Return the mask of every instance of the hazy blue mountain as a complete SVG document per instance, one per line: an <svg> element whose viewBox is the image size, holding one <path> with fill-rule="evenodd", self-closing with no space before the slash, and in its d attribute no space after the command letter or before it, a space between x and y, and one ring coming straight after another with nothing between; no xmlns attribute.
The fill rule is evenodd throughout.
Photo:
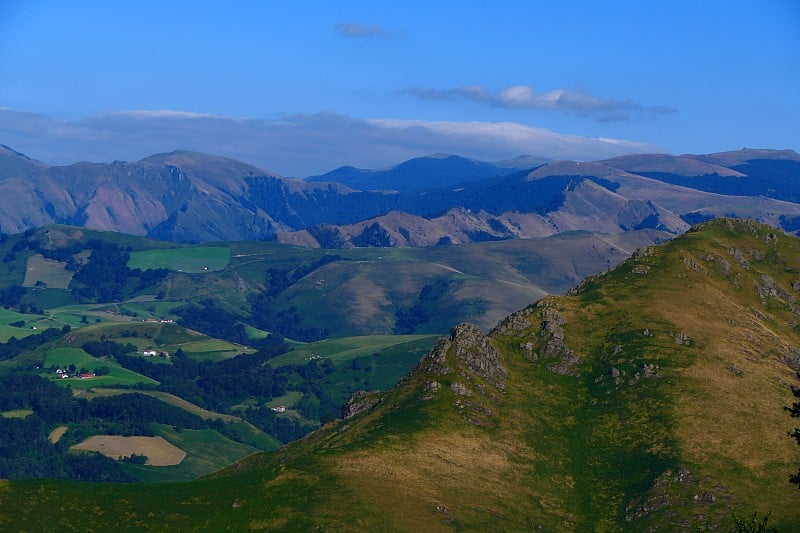
<svg viewBox="0 0 800 533"><path fill-rule="evenodd" d="M313 247L420 246L547 236L572 229L618 233L650 227L678 235L695 222L724 216L755 219L792 232L800 231L800 156L793 151L745 150L700 156L636 155L595 162L554 161L531 167L540 161L526 157L494 164L446 155L417 158L385 170L340 169L318 178L330 181L292 179L228 158L186 151L159 154L134 162L93 163L83 162L65 166L48 166L6 147L0 147L0 195L3 199L0 232L13 233L55 222L177 241L274 239Z"/></svg>
<svg viewBox="0 0 800 533"><path fill-rule="evenodd" d="M309 177L307 181L337 182L358 190L392 190L405 193L424 191L454 186L469 182L473 182L504 175L535 166L529 158L523 157L493 164L448 154L437 154L429 156L412 159L390 168L370 170L344 166L322 175Z"/></svg>

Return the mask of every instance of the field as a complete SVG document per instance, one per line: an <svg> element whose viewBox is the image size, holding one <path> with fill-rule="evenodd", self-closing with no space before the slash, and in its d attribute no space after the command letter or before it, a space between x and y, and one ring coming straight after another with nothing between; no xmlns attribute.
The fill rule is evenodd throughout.
<svg viewBox="0 0 800 533"><path fill-rule="evenodd" d="M37 332L30 329L30 323L34 322L42 318L37 315L33 315L23 314L9 310L0 307L0 342L7 342L9 338L13 336L19 339ZM11 323L15 323L21 321L26 323L21 327L10 326Z"/></svg>
<svg viewBox="0 0 800 533"><path fill-rule="evenodd" d="M184 302L168 301L162 301L156 300L151 296L145 296L132 299L120 305L120 311L141 319L150 318L167 318L174 319L178 317L172 314L172 310L177 307L184 305Z"/></svg>
<svg viewBox="0 0 800 533"><path fill-rule="evenodd" d="M210 338L181 345L180 346L186 355L194 359L203 361L208 360L216 362L234 357L240 354L253 352L250 349L221 340Z"/></svg>
<svg viewBox="0 0 800 533"><path fill-rule="evenodd" d="M164 268L176 271L191 273L198 273L221 270L228 266L230 259L230 249L226 247L210 246L191 247L141 251L132 253L128 264L129 268L150 269Z"/></svg>
<svg viewBox="0 0 800 533"><path fill-rule="evenodd" d="M0 411L0 417L5 418L24 418L34 413L32 409L13 409L15 410Z"/></svg>
<svg viewBox="0 0 800 533"><path fill-rule="evenodd" d="M106 322L99 324L91 324L73 332L79 345L88 341L99 340L103 337L124 344L130 343L136 346L139 350L150 349L167 352L173 354L180 348L190 357L200 360L220 361L244 353L251 353L250 349L221 340L212 338L174 323L149 322L141 321L132 321L128 322ZM169 361L159 358L152 358L151 362L157 363Z"/></svg>
<svg viewBox="0 0 800 533"><path fill-rule="evenodd" d="M59 442L61 438L68 431L68 427L63 425L56 428L49 434L48 439L51 443L55 444Z"/></svg>
<svg viewBox="0 0 800 533"><path fill-rule="evenodd" d="M145 465L156 466L172 466L180 464L186 456L186 452L174 446L159 436L155 437L133 436L129 437L105 435L95 435L78 444L74 445L69 449L84 451L95 451L114 459L131 456L132 454L148 456Z"/></svg>
<svg viewBox="0 0 800 533"><path fill-rule="evenodd" d="M45 369L55 366L61 368L65 368L72 364L78 369L84 367L92 372L103 365L109 368L109 375L85 379L76 378L58 379L59 384L69 385L74 388L88 388L97 386L147 384L157 384L156 381L135 372L125 369L111 359L100 359L93 357L79 348L60 347L50 350L47 354L44 365ZM51 377L55 374L45 373L42 377Z"/></svg>
<svg viewBox="0 0 800 533"><path fill-rule="evenodd" d="M66 263L48 259L39 254L35 254L28 258L25 278L23 282L23 286L28 287L41 286L56 289L67 289L74 273L65 269Z"/></svg>
<svg viewBox="0 0 800 533"><path fill-rule="evenodd" d="M178 432L167 426L159 425L154 425L157 434L173 445L185 451L187 455L181 463L177 465L155 468L151 466L127 464L123 465L128 472L145 482L156 482L190 480L215 472L246 456L250 455L258 451L256 448L230 440L212 429L194 430L185 429Z"/></svg>
<svg viewBox="0 0 800 533"><path fill-rule="evenodd" d="M435 335L371 335L334 339L299 345L288 352L273 359L269 363L274 367L279 367L287 365L304 365L313 358L330 358L335 365L342 364L356 358L370 355L392 347L424 339L429 340L431 347L439 336Z"/></svg>
<svg viewBox="0 0 800 533"><path fill-rule="evenodd" d="M266 404L270 408L274 407L283 406L289 408L294 407L300 400L303 396L301 392L295 391L288 391L281 396L275 398L271 401Z"/></svg>

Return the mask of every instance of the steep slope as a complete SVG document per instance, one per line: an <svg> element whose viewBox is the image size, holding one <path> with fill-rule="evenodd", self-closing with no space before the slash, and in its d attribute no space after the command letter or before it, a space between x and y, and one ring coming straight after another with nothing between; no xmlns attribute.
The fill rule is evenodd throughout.
<svg viewBox="0 0 800 533"><path fill-rule="evenodd" d="M748 221L719 220L706 224L662 246L644 249L612 272L585 282L568 296L548 297L506 319L487 336L472 325L457 326L391 393L356 395L346 410L347 417L273 455L254 456L208 480L169 486L99 486L46 482L6 482L0 486L0 523L5 530L92 529L107 527L232 530L259 529L438 530L688 530L732 527L733 514L771 513L771 523L789 531L800 527L796 490L787 480L800 459L795 443L787 435L793 421L781 408L793 399L788 385L798 382L793 371L799 368L800 240ZM92 512L55 514L50 510L77 507Z"/></svg>
<svg viewBox="0 0 800 533"><path fill-rule="evenodd" d="M30 158L24 154L20 153L5 145L0 144L0 179L23 177L37 174L40 171L47 168L45 164Z"/></svg>

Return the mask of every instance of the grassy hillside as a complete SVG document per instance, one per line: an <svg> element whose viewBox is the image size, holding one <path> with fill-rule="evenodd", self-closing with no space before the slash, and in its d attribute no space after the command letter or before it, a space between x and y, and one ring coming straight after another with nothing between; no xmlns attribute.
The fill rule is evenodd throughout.
<svg viewBox="0 0 800 533"><path fill-rule="evenodd" d="M638 247L660 242L670 236L652 229L613 236L576 231L543 239L491 242L413 249L372 248L334 251L296 247L272 242L234 242L191 246L151 240L128 235L59 226L51 226L7 237L0 243L0 291L15 285L25 287L21 297L10 305L42 310L38 326L78 326L86 321L127 321L154 318L179 319L176 310L187 303L213 301L252 328L279 333L300 340L359 335L406 333L445 333L454 322L471 321L488 330L509 313L546 294L564 292L587 275L600 272L620 262ZM91 242L106 242L105 257L128 258L125 266L108 261L90 268L95 260ZM144 281L139 271L159 272L169 271ZM0 329L0 337L25 332ZM309 329L325 333L304 336Z"/></svg>
<svg viewBox="0 0 800 533"><path fill-rule="evenodd" d="M800 529L797 489L787 482L800 460L800 451L787 434L794 422L782 408L793 400L789 385L798 383L800 240L749 222L722 220L707 224L663 246L645 249L613 271L584 283L569 296L549 297L507 318L488 337L469 324L456 328L391 393L361 397L362 413L334 423L277 453L253 456L209 479L183 484L155 486L87 485L45 481L5 482L0 488L0 524L5 530L102 529L112 524L130 528L240 530L280 529L413 530L687 530L731 528L734 516L770 513L770 523L785 531ZM84 508L84 513L47 513L54 508Z"/></svg>

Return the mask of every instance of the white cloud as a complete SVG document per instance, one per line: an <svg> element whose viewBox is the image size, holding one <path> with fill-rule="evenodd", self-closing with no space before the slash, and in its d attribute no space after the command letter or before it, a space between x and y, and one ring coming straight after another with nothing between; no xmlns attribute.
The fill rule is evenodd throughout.
<svg viewBox="0 0 800 533"><path fill-rule="evenodd" d="M188 119L195 118L213 118L214 115L173 110L135 110L131 111L126 111L111 113L107 115L114 116L125 116L133 118L142 118L146 119L151 118L184 118Z"/></svg>
<svg viewBox="0 0 800 533"><path fill-rule="evenodd" d="M66 164L83 160L102 162L117 160L134 161L155 153L186 149L232 157L287 176L305 176L322 173L342 165L376 168L398 163L409 158L440 152L452 153L484 160L497 160L525 154L558 159L599 159L623 154L660 151L655 146L625 140L567 135L511 122L469 122L379 119L359 119L331 112L285 115L273 120L232 117L172 111L130 111L104 114L79 121L61 121L48 116L0 108L0 142L49 164Z"/></svg>
<svg viewBox="0 0 800 533"><path fill-rule="evenodd" d="M402 92L424 100L455 100L460 98L497 107L519 109L540 109L557 110L595 118L600 121L622 121L634 119L645 113L660 114L677 112L677 110L668 106L656 105L645 108L640 104L631 100L618 100L601 98L581 89L568 90L562 88L539 94L533 87L522 85L508 87L493 94L478 84L463 87L443 90L416 87L406 89Z"/></svg>

